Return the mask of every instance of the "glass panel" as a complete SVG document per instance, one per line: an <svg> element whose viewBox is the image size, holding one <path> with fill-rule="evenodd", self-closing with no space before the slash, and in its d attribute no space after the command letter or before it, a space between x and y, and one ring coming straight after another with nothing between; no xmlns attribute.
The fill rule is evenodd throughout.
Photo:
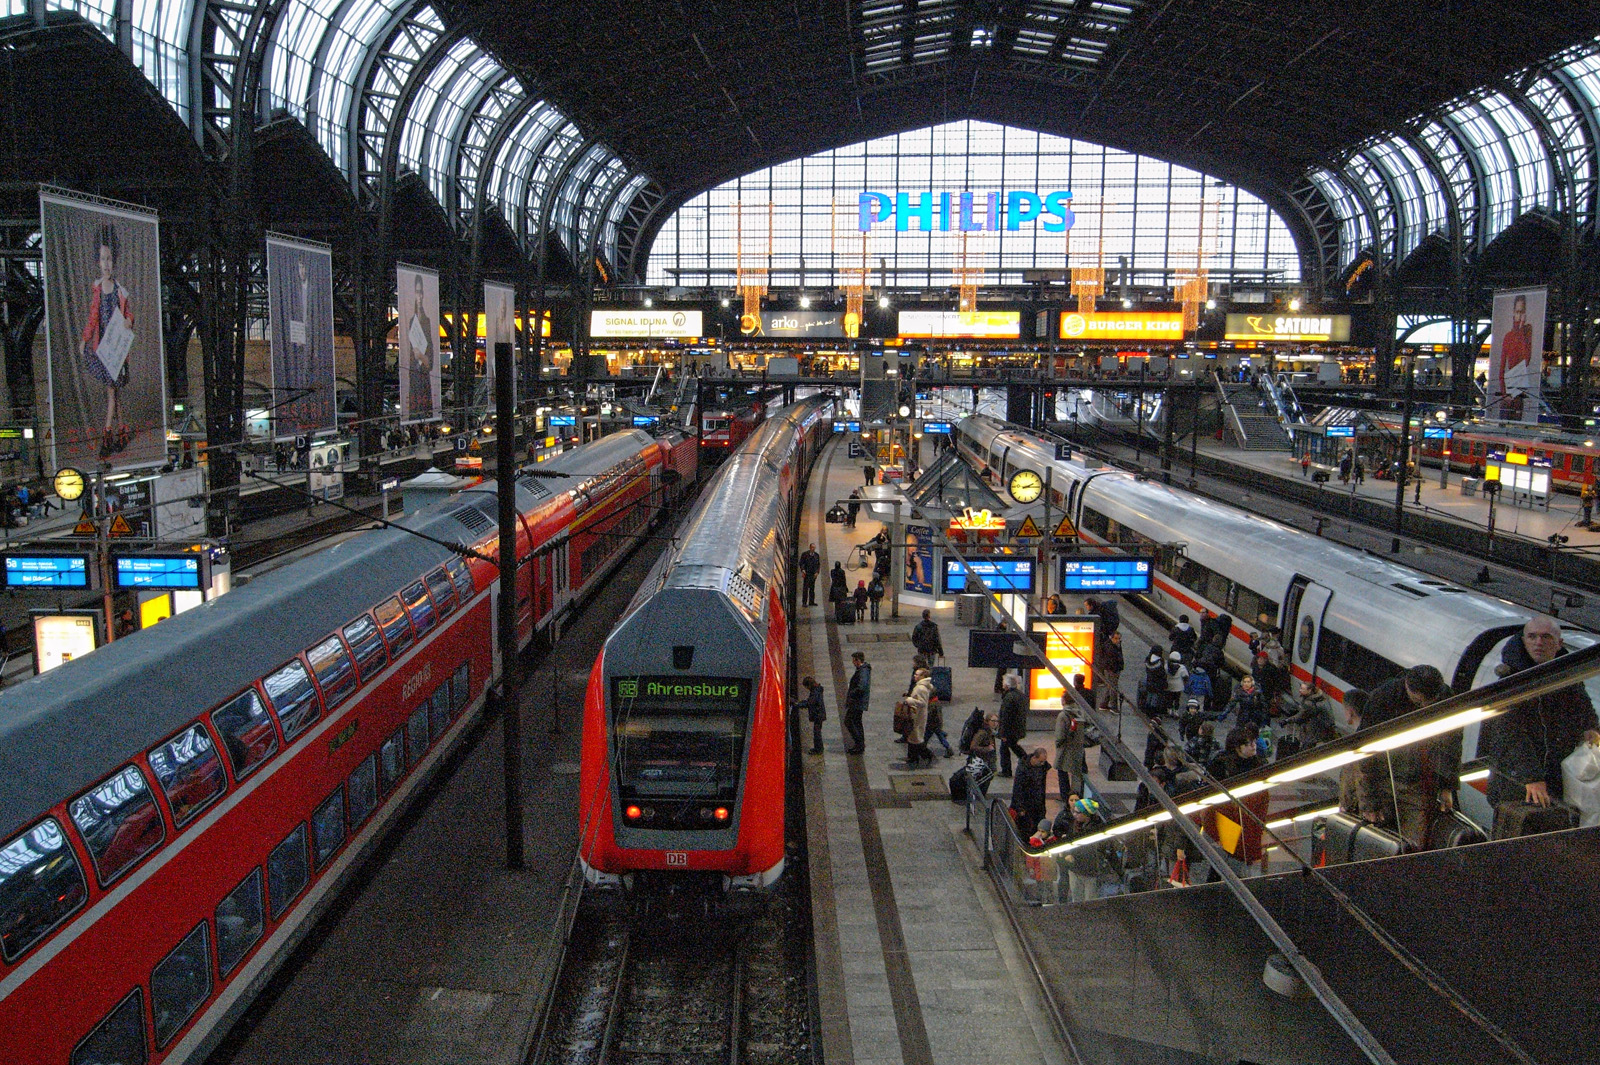
<svg viewBox="0 0 1600 1065"><path fill-rule="evenodd" d="M353 832L365 821L376 805L377 800L376 755L370 755L355 768L347 782L350 826Z"/></svg>
<svg viewBox="0 0 1600 1065"><path fill-rule="evenodd" d="M455 599L454 586L446 572L442 568L427 575L426 580L427 588L442 618L454 611L456 604Z"/></svg>
<svg viewBox="0 0 1600 1065"><path fill-rule="evenodd" d="M417 765L426 753L429 743L428 706L424 704L416 709L411 715L406 726L411 766Z"/></svg>
<svg viewBox="0 0 1600 1065"><path fill-rule="evenodd" d="M403 776L406 770L405 749L405 731L403 726L383 743L378 753L379 788L381 793L387 794Z"/></svg>
<svg viewBox="0 0 1600 1065"><path fill-rule="evenodd" d="M467 708L470 698L470 666L466 662L455 669L452 679L452 715L458 715Z"/></svg>
<svg viewBox="0 0 1600 1065"><path fill-rule="evenodd" d="M203 921L153 970L151 978L151 993L156 1041L159 1047L164 1047L174 1039L198 1008L210 995L212 984L207 924Z"/></svg>
<svg viewBox="0 0 1600 1065"><path fill-rule="evenodd" d="M151 767L166 796L176 825L181 828L202 809L226 790L225 772L210 735L202 725L196 724L172 740L150 751L148 756Z"/></svg>
<svg viewBox="0 0 1600 1065"><path fill-rule="evenodd" d="M0 846L0 949L6 962L14 962L77 909L88 895L76 857L57 821L49 817Z"/></svg>
<svg viewBox="0 0 1600 1065"><path fill-rule="evenodd" d="M344 638L354 653L359 670L362 683L369 682L388 661L388 656L377 625L370 615L365 614L343 628Z"/></svg>
<svg viewBox="0 0 1600 1065"><path fill-rule="evenodd" d="M270 853L267 865L267 882L271 917L278 921L309 880L306 845L306 826L302 822Z"/></svg>
<svg viewBox="0 0 1600 1065"><path fill-rule="evenodd" d="M215 916L217 930L219 969L226 976L243 958L260 938L264 929L264 912L261 870L257 868L252 870L243 882L225 897L217 908Z"/></svg>
<svg viewBox="0 0 1600 1065"><path fill-rule="evenodd" d="M276 713L286 739L291 741L318 718L319 711L316 694L304 664L298 659L294 659L281 669L267 677L263 683L270 704Z"/></svg>
<svg viewBox="0 0 1600 1065"><path fill-rule="evenodd" d="M315 866L320 869L340 847L345 837L344 796L342 786L318 806L312 817L312 832L313 858Z"/></svg>
<svg viewBox="0 0 1600 1065"><path fill-rule="evenodd" d="M356 684L355 668L348 653L338 635L332 635L305 654L321 690L325 706L331 710L355 690Z"/></svg>
<svg viewBox="0 0 1600 1065"><path fill-rule="evenodd" d="M164 824L141 770L136 765L129 765L69 805L69 812L91 854L102 886L107 885L160 845L164 838Z"/></svg>
<svg viewBox="0 0 1600 1065"><path fill-rule="evenodd" d="M463 603L467 602L475 592L475 587L469 567L461 559L452 559L446 563L445 568L449 573L457 591L459 599Z"/></svg>
<svg viewBox="0 0 1600 1065"><path fill-rule="evenodd" d="M413 642L413 633L404 608L398 597L381 603L374 610L374 616L382 629L384 637L389 646L391 655L398 655Z"/></svg>
<svg viewBox="0 0 1600 1065"><path fill-rule="evenodd" d="M251 688L211 714L212 722L222 737L236 780L243 778L278 750L278 736L265 705L255 689Z"/></svg>
<svg viewBox="0 0 1600 1065"><path fill-rule="evenodd" d="M429 721L432 735L437 739L448 729L451 719L451 707L450 686L448 682L439 686L430 697L428 701Z"/></svg>
<svg viewBox="0 0 1600 1065"><path fill-rule="evenodd" d="M433 627L435 619L433 606L428 598L423 582L418 581L402 590L401 597L416 633L420 637Z"/></svg>
<svg viewBox="0 0 1600 1065"><path fill-rule="evenodd" d="M143 992L136 988L74 1050L69 1065L144 1065L148 1059L144 1023Z"/></svg>

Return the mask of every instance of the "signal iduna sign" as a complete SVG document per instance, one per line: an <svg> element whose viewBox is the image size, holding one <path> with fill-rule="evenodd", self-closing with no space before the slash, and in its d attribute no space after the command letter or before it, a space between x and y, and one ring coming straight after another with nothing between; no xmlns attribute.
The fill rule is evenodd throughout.
<svg viewBox="0 0 1600 1065"><path fill-rule="evenodd" d="M703 336L703 316L700 310L654 310L631 309L627 310L595 310L591 312L590 338L691 338Z"/></svg>
<svg viewBox="0 0 1600 1065"><path fill-rule="evenodd" d="M1184 336L1182 312L1098 312L1085 314L1073 311L1062 313L1060 323L1060 338L1066 340L1086 339L1121 340L1158 340L1181 341Z"/></svg>

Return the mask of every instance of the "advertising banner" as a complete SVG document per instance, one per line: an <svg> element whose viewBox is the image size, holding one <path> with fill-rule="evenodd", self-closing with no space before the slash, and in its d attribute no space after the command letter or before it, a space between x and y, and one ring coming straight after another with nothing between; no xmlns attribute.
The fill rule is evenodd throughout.
<svg viewBox="0 0 1600 1065"><path fill-rule="evenodd" d="M1226 318L1225 339L1232 341L1259 341L1348 342L1350 335L1351 316L1342 314L1326 315L1286 315L1231 313Z"/></svg>
<svg viewBox="0 0 1600 1065"><path fill-rule="evenodd" d="M898 335L903 338L971 338L1014 339L1020 337L1020 311L985 311L969 312L947 311L901 311L898 315Z"/></svg>
<svg viewBox="0 0 1600 1065"><path fill-rule="evenodd" d="M333 301L331 251L328 247L271 235L266 238L266 265L268 288L274 439L283 440L336 427Z"/></svg>
<svg viewBox="0 0 1600 1065"><path fill-rule="evenodd" d="M1184 336L1182 312L1096 312L1087 314L1071 311L1062 313L1060 321L1060 339L1065 340L1093 339L1116 340L1156 340L1181 341Z"/></svg>
<svg viewBox="0 0 1600 1065"><path fill-rule="evenodd" d="M1046 658L1069 680L1080 674L1084 677L1086 688L1092 690L1094 683L1093 669L1095 622L1094 617L1074 617L1065 619L1033 620L1030 626L1035 642L1043 645ZM1028 672L1030 709L1060 710L1063 693L1062 684L1050 670L1036 667Z"/></svg>
<svg viewBox="0 0 1600 1065"><path fill-rule="evenodd" d="M933 556L934 540L931 528L919 525L907 525L905 543L906 550L904 581L904 591L934 594Z"/></svg>
<svg viewBox="0 0 1600 1065"><path fill-rule="evenodd" d="M439 313L439 284L437 271L400 264L397 268L397 294L400 404L402 424L407 424L442 418Z"/></svg>
<svg viewBox="0 0 1600 1065"><path fill-rule="evenodd" d="M595 310L591 311L590 338L694 338L703 336L702 312L698 310Z"/></svg>
<svg viewBox="0 0 1600 1065"><path fill-rule="evenodd" d="M514 353L516 349L515 316L513 312L515 301L515 291L512 287L485 281L484 286L484 320L485 354L484 372L489 381L489 394L492 402L496 364L497 344L510 344ZM513 357L513 395L517 394L516 361Z"/></svg>
<svg viewBox="0 0 1600 1065"><path fill-rule="evenodd" d="M48 367L49 444L52 468L153 465L166 462L166 401L158 216L135 208L50 192L40 192Z"/></svg>
<svg viewBox="0 0 1600 1065"><path fill-rule="evenodd" d="M741 331L746 334L781 339L844 338L848 335L843 311L801 311L764 311L758 316L741 316Z"/></svg>
<svg viewBox="0 0 1600 1065"><path fill-rule="evenodd" d="M1491 419L1537 423L1539 418L1542 376L1542 358L1547 290L1542 287L1516 290L1496 290L1493 301L1486 416Z"/></svg>
<svg viewBox="0 0 1600 1065"><path fill-rule="evenodd" d="M35 647L35 674L47 672L74 658L80 658L92 652L101 642L101 620L97 611L83 610L72 610L59 612L32 612Z"/></svg>

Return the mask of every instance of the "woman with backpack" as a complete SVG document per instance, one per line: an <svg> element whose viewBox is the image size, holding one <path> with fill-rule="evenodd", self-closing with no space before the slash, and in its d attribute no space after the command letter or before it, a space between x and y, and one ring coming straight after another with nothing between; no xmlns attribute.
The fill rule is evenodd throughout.
<svg viewBox="0 0 1600 1065"><path fill-rule="evenodd" d="M1153 645L1144 663L1144 676L1140 683L1138 693L1140 710L1147 714L1159 714L1166 704L1167 678L1165 665L1166 659L1163 648L1159 645Z"/></svg>

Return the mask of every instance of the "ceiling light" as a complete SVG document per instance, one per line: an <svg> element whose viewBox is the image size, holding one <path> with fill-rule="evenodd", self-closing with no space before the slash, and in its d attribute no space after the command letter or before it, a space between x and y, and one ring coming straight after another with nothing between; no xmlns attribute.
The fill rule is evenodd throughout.
<svg viewBox="0 0 1600 1065"><path fill-rule="evenodd" d="M721 299L721 306L724 308L729 308L731 301L725 297Z"/></svg>
<svg viewBox="0 0 1600 1065"><path fill-rule="evenodd" d="M643 306L647 308L653 307L653 298L646 297L643 302Z"/></svg>
<svg viewBox="0 0 1600 1065"><path fill-rule="evenodd" d="M886 296L880 296L878 300L878 306L881 308L888 308L890 305L890 299Z"/></svg>
<svg viewBox="0 0 1600 1065"><path fill-rule="evenodd" d="M1122 299L1122 307L1125 309L1131 309L1133 305L1132 301L1129 299Z"/></svg>
<svg viewBox="0 0 1600 1065"><path fill-rule="evenodd" d="M1299 298L1295 297L1290 300L1289 305L1290 312L1298 312L1301 307L1301 302Z"/></svg>
<svg viewBox="0 0 1600 1065"><path fill-rule="evenodd" d="M1208 310L1214 310L1217 304L1215 299L1207 299L1205 305Z"/></svg>
<svg viewBox="0 0 1600 1065"><path fill-rule="evenodd" d="M803 309L809 309L811 305L811 300L809 296L802 296L799 301L800 307Z"/></svg>

